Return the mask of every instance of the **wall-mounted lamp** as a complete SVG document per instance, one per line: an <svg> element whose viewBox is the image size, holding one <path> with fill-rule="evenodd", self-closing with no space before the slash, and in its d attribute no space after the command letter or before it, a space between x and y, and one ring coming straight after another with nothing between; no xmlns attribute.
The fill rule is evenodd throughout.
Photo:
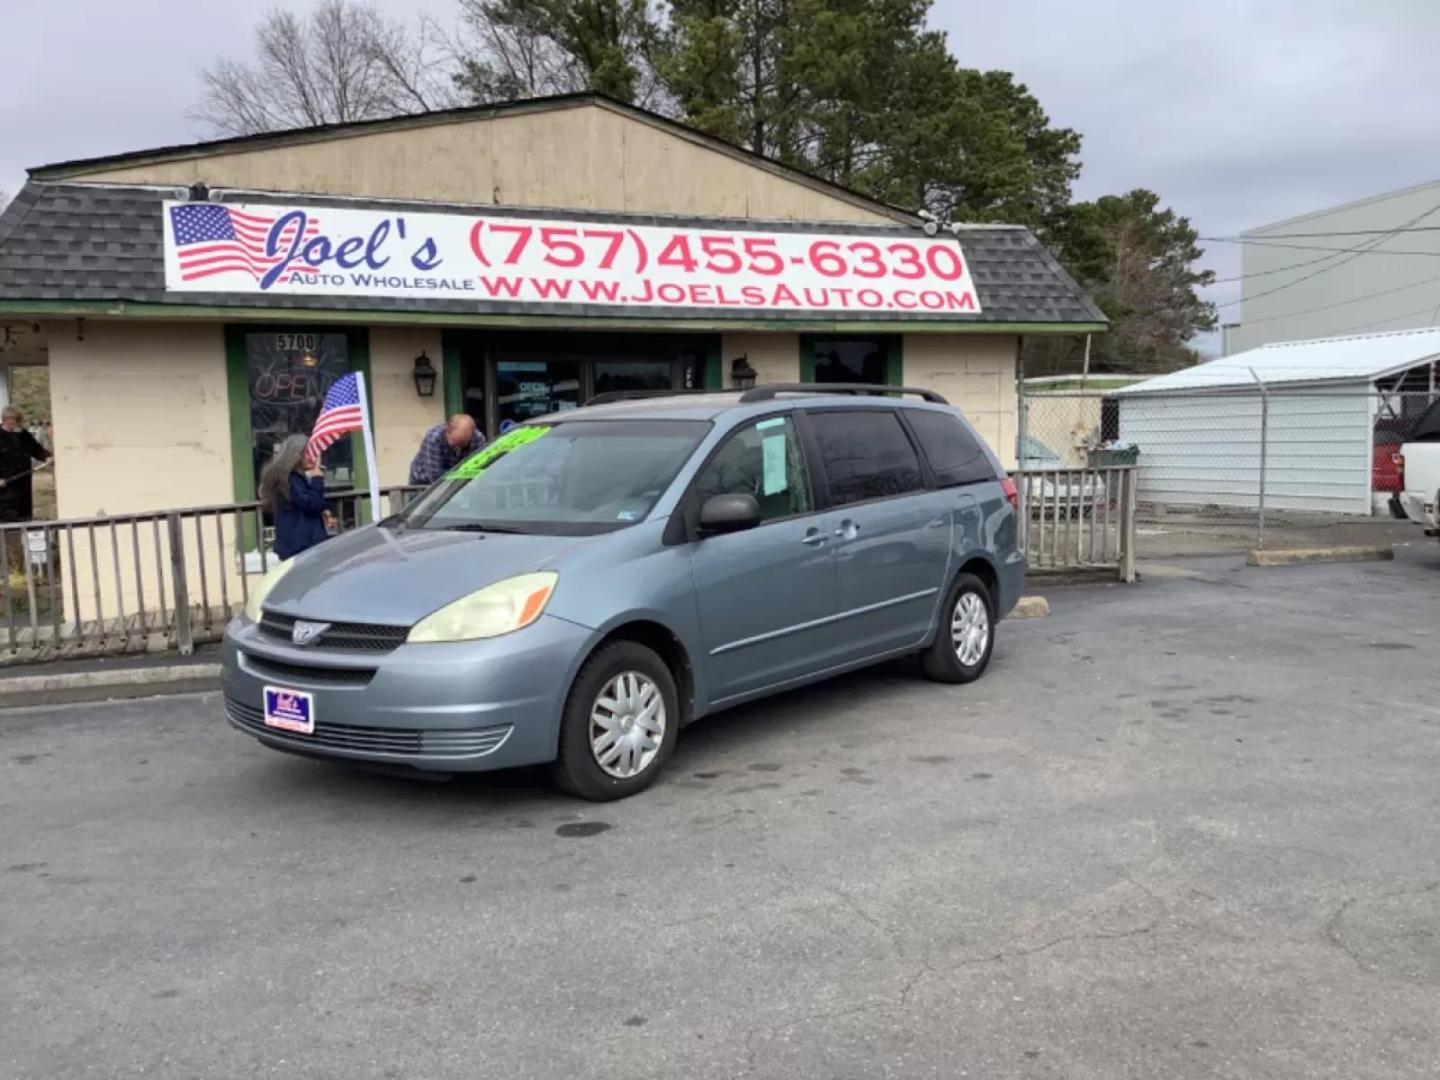
<svg viewBox="0 0 1440 1080"><path fill-rule="evenodd" d="M438 372L424 351L414 360L413 377L418 396L425 398L433 397L435 391Z"/></svg>
<svg viewBox="0 0 1440 1080"><path fill-rule="evenodd" d="M731 367L731 377L733 385L739 389L747 389L754 386L759 373L748 363L748 354L743 354L733 359Z"/></svg>

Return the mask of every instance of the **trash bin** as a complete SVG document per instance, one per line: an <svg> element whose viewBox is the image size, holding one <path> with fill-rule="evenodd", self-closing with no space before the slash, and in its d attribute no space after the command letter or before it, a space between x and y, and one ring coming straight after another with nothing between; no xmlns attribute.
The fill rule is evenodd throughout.
<svg viewBox="0 0 1440 1080"><path fill-rule="evenodd" d="M1122 466L1132 466L1138 464L1139 446L1111 448L1097 448L1090 450L1087 456L1088 467L1099 468Z"/></svg>

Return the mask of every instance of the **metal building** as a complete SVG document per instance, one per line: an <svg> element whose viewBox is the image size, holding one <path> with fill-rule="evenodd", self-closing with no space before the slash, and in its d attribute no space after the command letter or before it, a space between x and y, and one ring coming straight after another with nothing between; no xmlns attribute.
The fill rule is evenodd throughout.
<svg viewBox="0 0 1440 1080"><path fill-rule="evenodd" d="M1435 392L1440 355L1440 328L1270 344L1116 390L1119 437L1140 447L1139 497L1142 501L1177 506L1266 507L1281 510L1362 515L1372 513L1388 499L1377 482L1379 466L1408 419Z"/></svg>

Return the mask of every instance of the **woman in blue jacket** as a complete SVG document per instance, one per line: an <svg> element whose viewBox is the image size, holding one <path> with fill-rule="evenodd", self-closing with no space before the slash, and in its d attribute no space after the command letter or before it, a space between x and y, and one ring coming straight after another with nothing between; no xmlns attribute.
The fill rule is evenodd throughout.
<svg viewBox="0 0 1440 1080"><path fill-rule="evenodd" d="M291 557L327 539L325 489L323 470L307 454L307 437L297 434L287 437L262 471L259 494L262 506L272 517L275 530L274 553L282 559Z"/></svg>

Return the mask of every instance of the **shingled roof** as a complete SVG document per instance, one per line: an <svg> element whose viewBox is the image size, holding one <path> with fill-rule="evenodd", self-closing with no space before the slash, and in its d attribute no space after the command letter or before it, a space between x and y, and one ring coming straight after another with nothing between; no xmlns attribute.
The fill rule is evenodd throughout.
<svg viewBox="0 0 1440 1080"><path fill-rule="evenodd" d="M42 311L46 302L106 305L136 303L208 307L445 314L535 314L613 318L754 320L754 314L724 308L661 312L651 308L578 304L537 306L524 303L433 298L215 293L170 293L165 290L162 240L163 200L187 197L175 187L108 185L31 179L0 217L0 305L14 309L32 301ZM1106 318L1030 232L1021 226L964 226L958 235L977 288L982 312L973 316L865 312L864 322L1022 324L1041 330L1046 326L1104 325ZM217 201L401 211L533 215L536 210L274 193L229 193ZM716 227L715 219L565 212L566 219L631 224ZM859 235L914 235L905 226L825 224L825 232ZM738 221L724 223L737 230L816 231L817 223ZM806 321L807 312L790 312L767 321ZM811 317L837 322L834 312L816 312Z"/></svg>

